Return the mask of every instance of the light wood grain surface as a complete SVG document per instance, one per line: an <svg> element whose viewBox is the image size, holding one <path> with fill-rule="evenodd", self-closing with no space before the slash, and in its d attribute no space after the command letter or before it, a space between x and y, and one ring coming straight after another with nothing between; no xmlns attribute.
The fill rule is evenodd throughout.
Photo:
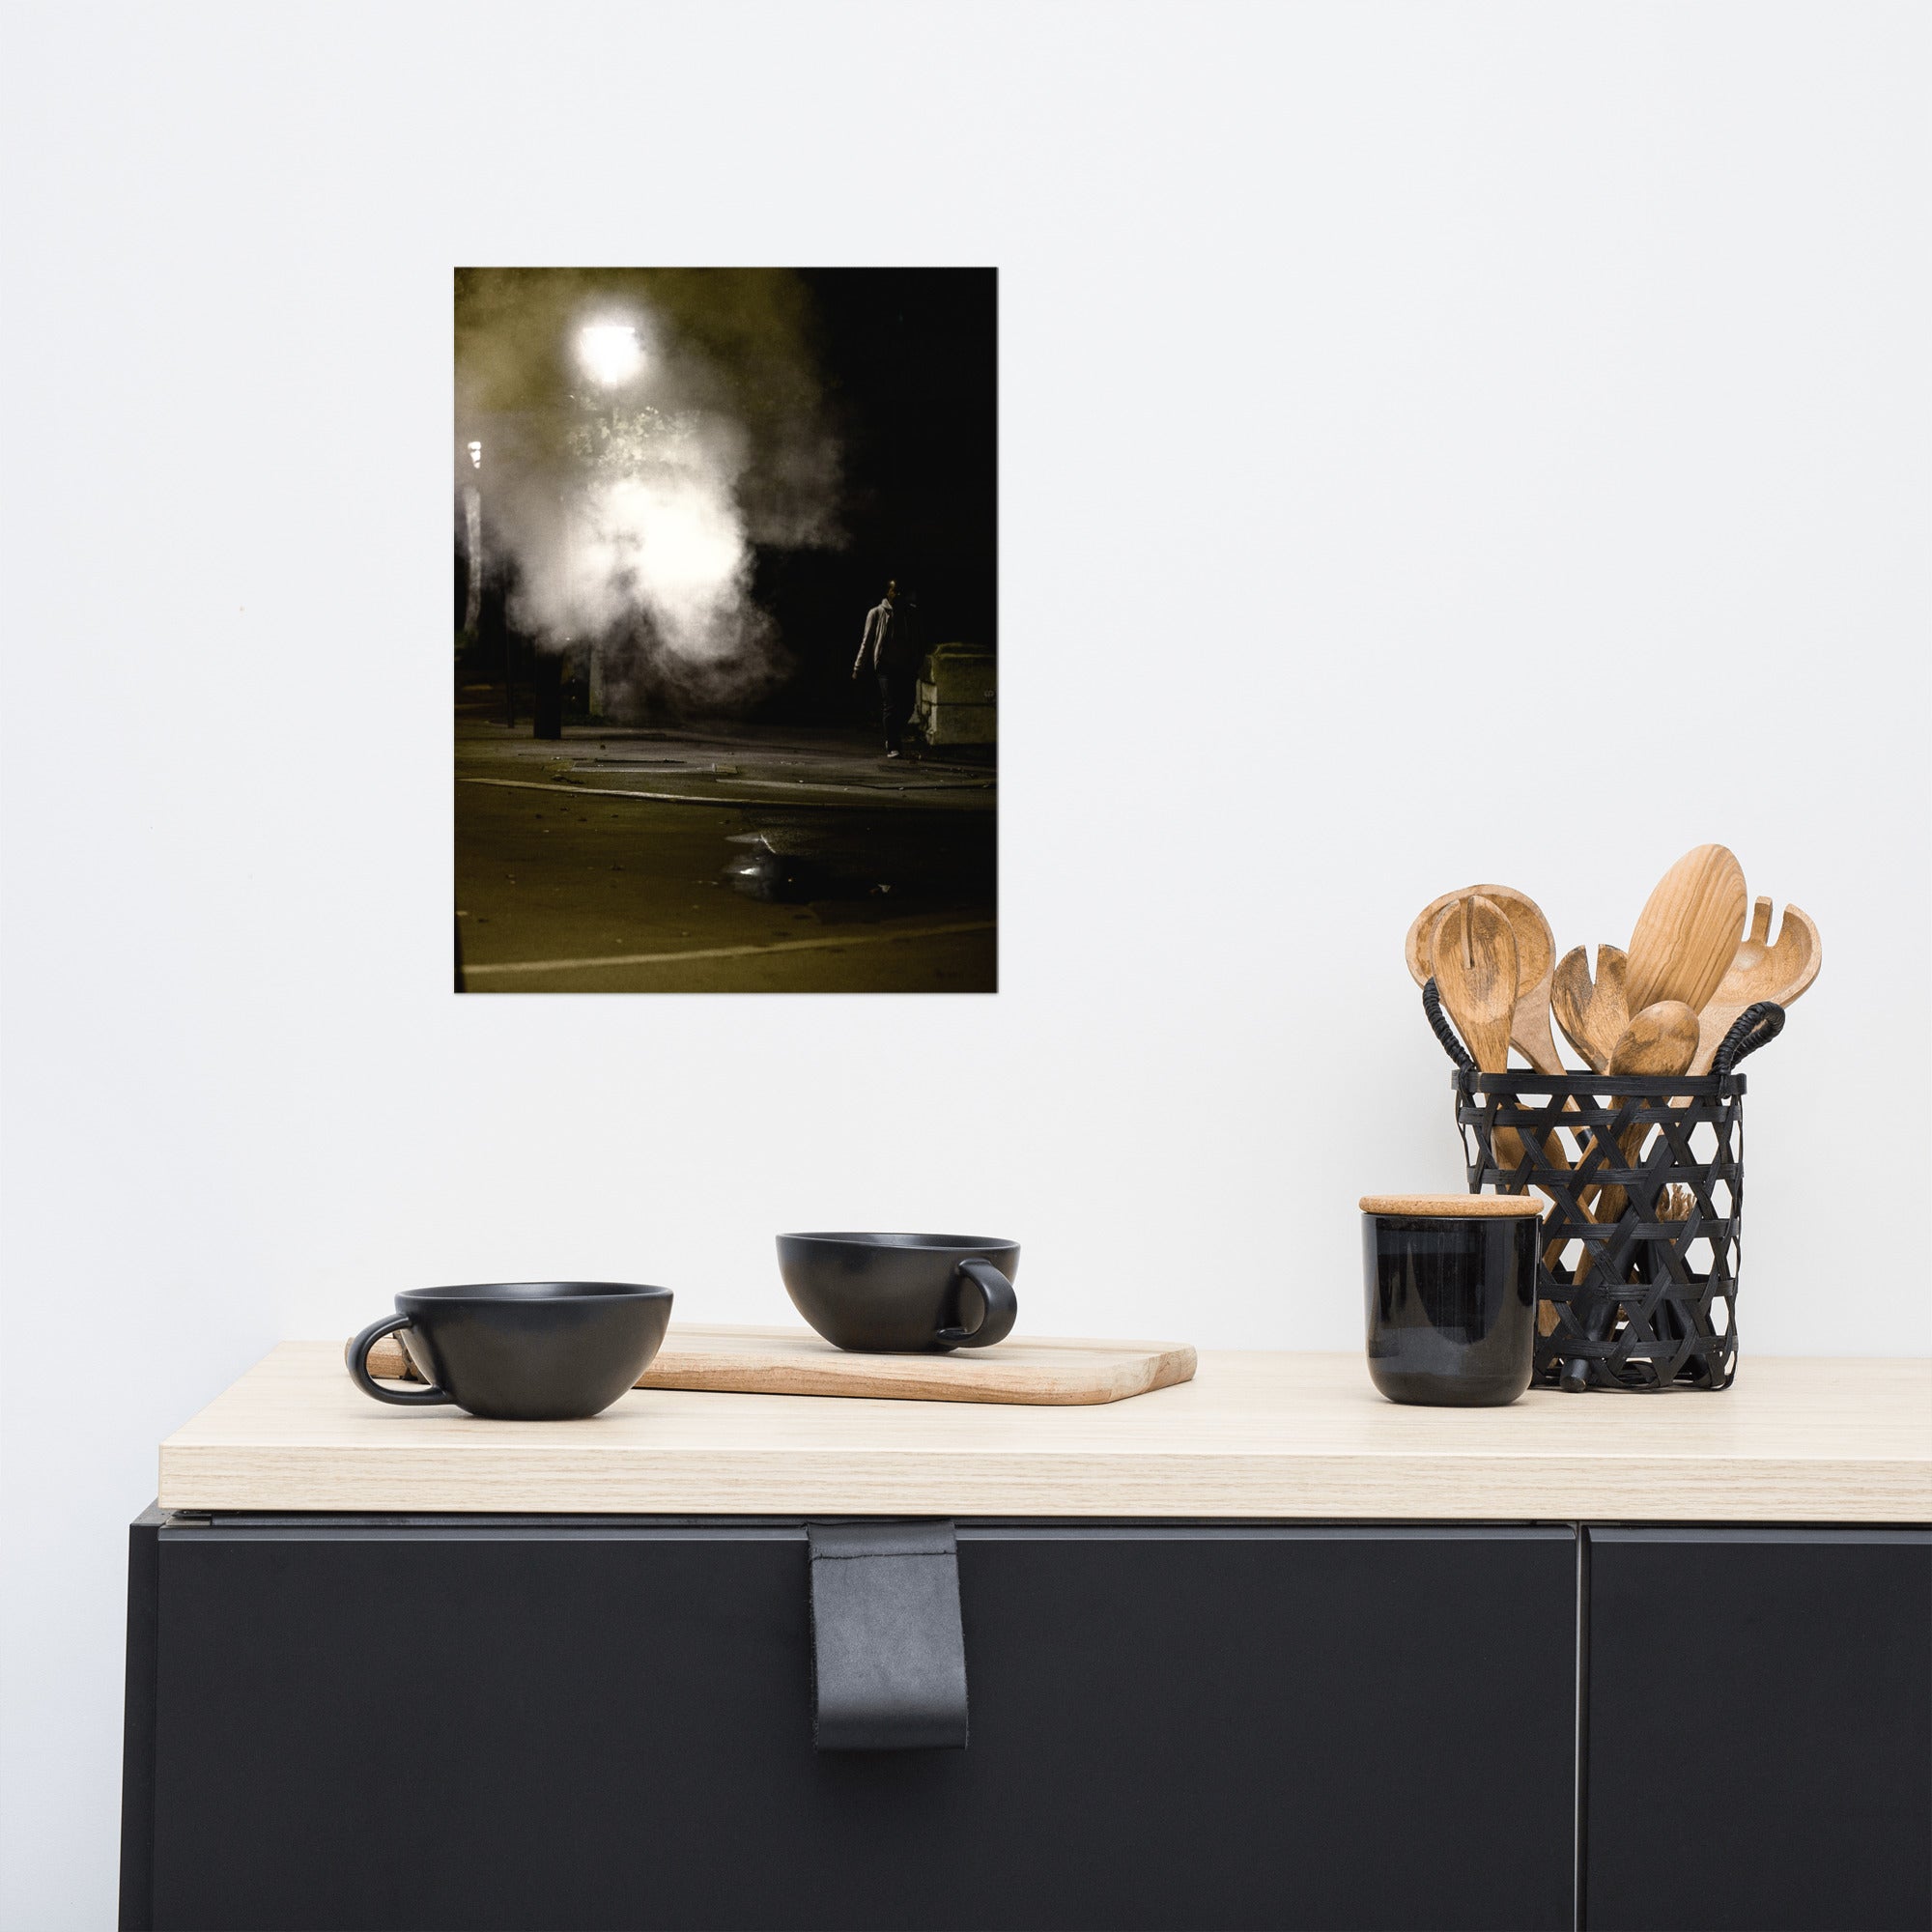
<svg viewBox="0 0 1932 1932"><path fill-rule="evenodd" d="M485 1422L452 1409L408 1410L374 1404L350 1383L337 1342L285 1342L160 1447L159 1501L171 1509L377 1511L1507 1520L1921 1521L1932 1520L1932 1362L1746 1358L1731 1391L1643 1397L1534 1390L1509 1408L1458 1410L1396 1406L1374 1392L1362 1356L1204 1351L1194 1380L1119 1404L1072 1408L635 1390L587 1422Z"/></svg>
<svg viewBox="0 0 1932 1932"><path fill-rule="evenodd" d="M1112 1403L1188 1379L1196 1369L1196 1350L1187 1344L1028 1337L982 1350L962 1350L950 1354L877 1354L841 1351L807 1328L673 1323L637 1387L771 1394L1057 1406ZM380 1378L402 1378L412 1372L400 1341L388 1336L369 1350L369 1373Z"/></svg>

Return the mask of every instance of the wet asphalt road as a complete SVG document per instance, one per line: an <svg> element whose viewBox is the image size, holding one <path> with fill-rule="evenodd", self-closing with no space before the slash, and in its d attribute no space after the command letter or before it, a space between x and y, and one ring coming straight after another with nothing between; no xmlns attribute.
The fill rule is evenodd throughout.
<svg viewBox="0 0 1932 1932"><path fill-rule="evenodd" d="M800 810L717 803L665 803L549 787L458 781L455 799L458 922L469 991L996 991L995 814L915 803ZM756 858L767 900L735 891L725 868Z"/></svg>

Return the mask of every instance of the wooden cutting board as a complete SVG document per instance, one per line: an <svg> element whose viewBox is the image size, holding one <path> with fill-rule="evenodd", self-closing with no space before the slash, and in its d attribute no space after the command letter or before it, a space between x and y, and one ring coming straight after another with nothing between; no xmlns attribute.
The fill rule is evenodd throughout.
<svg viewBox="0 0 1932 1932"><path fill-rule="evenodd" d="M1059 1406L1108 1404L1193 1378L1197 1353L1191 1345L1151 1342L1037 1338L1008 1341L986 1350L923 1355L866 1354L841 1351L805 1328L674 1325L637 1386L644 1388ZM371 1348L367 1364L373 1376L389 1379L415 1378L399 1341L389 1335Z"/></svg>

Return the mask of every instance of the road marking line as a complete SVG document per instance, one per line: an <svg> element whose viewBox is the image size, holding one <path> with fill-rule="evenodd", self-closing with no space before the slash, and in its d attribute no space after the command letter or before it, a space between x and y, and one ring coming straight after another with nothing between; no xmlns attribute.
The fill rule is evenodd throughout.
<svg viewBox="0 0 1932 1932"><path fill-rule="evenodd" d="M923 782L895 785L885 781L847 781L731 777L718 781L742 786L784 790L838 791L856 795L895 797L990 790L990 783Z"/></svg>
<svg viewBox="0 0 1932 1932"><path fill-rule="evenodd" d="M995 929L995 921L980 921L927 927L835 937L831 936L770 943L654 953L483 965L465 963L465 979L497 975L672 963L681 961L760 956L773 953L875 944L900 940L915 940Z"/></svg>
<svg viewBox="0 0 1932 1932"><path fill-rule="evenodd" d="M612 797L652 802L668 802L718 806L729 809L742 802L722 798L648 792L624 788L581 786L574 783L511 780L459 775L455 782L509 788L536 789L566 797Z"/></svg>
<svg viewBox="0 0 1932 1932"><path fill-rule="evenodd" d="M642 791L625 788L585 786L567 781L546 782L458 775L455 782L507 788L536 789L566 798L606 797L703 806L729 810L769 810L774 801L717 795L696 795ZM790 807L801 810L854 810L863 802L889 805L911 803L932 793L956 794L962 787L923 786L909 792L859 789L838 799L797 795L806 788L781 785L790 795ZM721 781L724 782L753 782L742 781Z"/></svg>

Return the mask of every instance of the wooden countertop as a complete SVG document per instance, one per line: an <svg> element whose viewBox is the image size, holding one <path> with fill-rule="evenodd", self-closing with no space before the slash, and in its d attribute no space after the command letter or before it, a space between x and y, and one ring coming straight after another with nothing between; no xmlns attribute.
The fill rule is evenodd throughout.
<svg viewBox="0 0 1932 1932"><path fill-rule="evenodd" d="M338 1342L284 1342L160 1447L159 1503L175 1510L744 1514L1920 1522L1932 1520L1932 1360L1746 1358L1731 1391L1642 1397L1533 1390L1511 1407L1463 1410L1396 1406L1374 1392L1362 1356L1204 1351L1195 1380L1113 1405L1061 1408L638 1389L587 1422L487 1422L450 1408L412 1410L374 1404L349 1381Z"/></svg>

